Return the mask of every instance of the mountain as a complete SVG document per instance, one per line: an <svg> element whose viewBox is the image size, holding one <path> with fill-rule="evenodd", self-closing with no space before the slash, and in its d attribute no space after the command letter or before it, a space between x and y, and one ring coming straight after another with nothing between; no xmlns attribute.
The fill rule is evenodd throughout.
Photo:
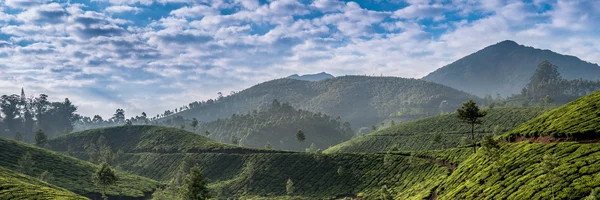
<svg viewBox="0 0 600 200"><path fill-rule="evenodd" d="M98 166L88 162L24 143L8 139L0 138L0 148L2 152L0 155L0 166L14 171L21 171L26 175L38 177L46 171L52 177L48 183L68 190L80 195L94 199L100 197L101 188L95 185L91 179L93 173L97 170ZM121 171L116 171L120 181L115 186L108 188L107 195L112 198L137 199L144 199L149 195L160 185L158 182L142 177L129 174ZM34 164L29 168L24 168L20 164L23 160L30 160ZM24 159L26 155L30 155L30 159Z"/></svg>
<svg viewBox="0 0 600 200"><path fill-rule="evenodd" d="M294 74L287 77L287 78L292 79L310 81L318 81L331 78L334 78L334 76L330 74L323 72L315 74L308 74L302 75Z"/></svg>
<svg viewBox="0 0 600 200"><path fill-rule="evenodd" d="M65 189L52 185L42 180L18 173L0 166L0 199L45 199L68 200L83 200L88 199Z"/></svg>
<svg viewBox="0 0 600 200"><path fill-rule="evenodd" d="M470 139L470 126L460 121L455 114L444 114L404 123L385 128L377 131L336 145L324 151L324 153L357 152L369 153L385 152L393 150L411 151L450 148L465 145L464 142ZM481 137L486 134L508 131L521 124L544 113L547 109L540 107L510 108L499 108L487 109L488 114L482 118L482 124L475 127L477 137ZM435 137L439 137L439 142L435 142Z"/></svg>
<svg viewBox="0 0 600 200"><path fill-rule="evenodd" d="M317 148L323 149L349 139L354 135L349 122L343 122L339 117L338 119L304 110L297 110L288 104L281 104L275 100L270 107L259 112L254 112L242 115L234 115L230 118L210 122L201 124L197 129L200 134L208 132L210 137L220 141L230 142L230 140L238 140L241 145L253 148L263 148L268 145L275 149L303 151L312 145ZM296 134L300 129L304 133L306 140L302 142L298 142L296 138Z"/></svg>
<svg viewBox="0 0 600 200"><path fill-rule="evenodd" d="M511 141L519 137L523 137L528 138L549 136L555 138L584 139L597 139L600 132L600 91L597 91L589 95L582 97L533 119L523 124L511 131L507 133L503 136Z"/></svg>
<svg viewBox="0 0 600 200"><path fill-rule="evenodd" d="M170 115L157 121L165 121L180 116L186 119L196 118L200 121L206 122L216 120L220 118L228 118L235 114L245 114L253 110L259 110L267 108L275 99L283 103L288 103L295 108L328 115L334 117L340 116L354 126L355 129L366 126L375 125L388 118L399 118L406 121L438 114L442 111L451 111L461 106L462 102L471 99L479 100L474 96L446 86L422 80L393 77L343 76L314 82L291 79L278 79L259 84L234 94L205 102L191 102L188 109Z"/></svg>
<svg viewBox="0 0 600 200"><path fill-rule="evenodd" d="M464 57L429 74L422 79L442 84L467 92L480 96L498 93L504 96L520 93L529 81L539 63L546 60L558 66L558 71L565 79L576 79L580 78L592 80L600 79L600 66L579 59L573 56L563 55L547 50L543 50L524 46L508 40L487 47L474 53Z"/></svg>

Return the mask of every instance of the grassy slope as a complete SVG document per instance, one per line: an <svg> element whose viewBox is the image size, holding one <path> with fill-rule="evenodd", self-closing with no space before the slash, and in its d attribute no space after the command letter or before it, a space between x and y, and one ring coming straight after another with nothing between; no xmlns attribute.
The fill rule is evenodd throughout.
<svg viewBox="0 0 600 200"><path fill-rule="evenodd" d="M36 178L21 174L2 167L0 167L0 199L9 199L13 200L28 199L47 199L70 200L81 200L88 199L72 192L56 186L47 183Z"/></svg>
<svg viewBox="0 0 600 200"><path fill-rule="evenodd" d="M325 153L351 152L385 152L395 145L400 150L427 150L454 147L459 146L463 137L470 137L470 126L459 121L454 114L445 114L396 125L370 134L359 137L332 147L326 150ZM546 109L537 107L529 107L527 108L495 108L488 111L488 115L483 118L483 124L476 127L476 131L480 135L492 132L495 126L499 126L503 130L509 130L543 113ZM435 144L430 141L434 133L442 133L444 144Z"/></svg>
<svg viewBox="0 0 600 200"><path fill-rule="evenodd" d="M17 171L20 169L18 161L24 154L28 152L32 155L32 159L35 163L32 170L28 175L36 177L40 175L43 171L47 171L54 177L49 183L67 189L81 195L88 196L96 196L101 190L92 183L91 178L97 166L91 163L45 149L36 147L28 144L6 139L0 139L0 149L2 149L0 156L0 166L8 169ZM155 181L141 177L119 172L118 174L121 179L117 185L110 188L108 194L113 196L134 197L141 197L153 191L159 184Z"/></svg>
<svg viewBox="0 0 600 200"><path fill-rule="evenodd" d="M545 144L521 142L506 144L504 153L498 161L489 161L487 156L480 150L477 154L466 159L442 184L437 191L440 200L449 199L551 199L551 185L540 164L543 156L547 153L554 155L558 160L559 166L555 169L560 178L553 183L557 199L580 199L588 195L592 188L600 188L600 144L583 144L572 142ZM500 170L496 170L495 166L501 166Z"/></svg>
<svg viewBox="0 0 600 200"><path fill-rule="evenodd" d="M286 195L285 185L288 178L293 179L296 192L292 195L309 199L334 197L340 195L355 195L363 191L366 195L376 195L384 184L398 193L404 199L408 198L421 199L429 195L430 191L447 175L447 169L443 167L420 160L411 160L401 156L370 155L364 154L341 154L331 155L250 149L217 143L192 133L172 128L147 126L131 126L100 129L71 134L52 140L50 145L60 147L70 143L72 150L83 157L80 145L95 141L102 134L114 150L123 150L117 161L122 170L162 181L168 181L176 174L179 165L187 155L194 163L203 167L205 176L209 180L211 189L222 197L261 196L281 196ZM65 151L65 147L55 149ZM340 167L342 172L338 173Z"/></svg>
<svg viewBox="0 0 600 200"><path fill-rule="evenodd" d="M585 96L544 114L520 126L504 135L507 138L520 136L529 137L545 136L560 137L591 138L596 138L600 132L600 91L595 92L595 93Z"/></svg>

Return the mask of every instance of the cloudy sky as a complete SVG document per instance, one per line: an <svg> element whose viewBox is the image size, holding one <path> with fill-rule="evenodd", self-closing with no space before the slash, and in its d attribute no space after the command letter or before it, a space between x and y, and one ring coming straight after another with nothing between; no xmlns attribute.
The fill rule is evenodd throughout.
<svg viewBox="0 0 600 200"><path fill-rule="evenodd" d="M21 86L30 94L46 93L55 101L67 97L79 106L79 113L86 115L100 114L107 118L117 108L124 108L129 116L144 111L152 115L198 100L217 97L217 92L228 93L241 90L258 83L296 73L301 74L325 71L337 76L351 74L382 75L419 78L440 67L486 46L508 39L526 45L572 55L593 63L600 63L600 3L595 0L538 0L520 1L498 0L388 0L343 1L333 0L270 0L80 0L58 1L36 0L0 0L0 94L19 93Z"/></svg>

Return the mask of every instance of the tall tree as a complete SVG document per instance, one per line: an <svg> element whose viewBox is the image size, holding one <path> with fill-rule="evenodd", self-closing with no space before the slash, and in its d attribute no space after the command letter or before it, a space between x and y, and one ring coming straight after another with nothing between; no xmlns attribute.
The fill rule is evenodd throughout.
<svg viewBox="0 0 600 200"><path fill-rule="evenodd" d="M305 140L306 139L305 136L304 132L302 130L298 130L298 132L296 134L296 139L301 143L303 143Z"/></svg>
<svg viewBox="0 0 600 200"><path fill-rule="evenodd" d="M471 140L473 147L474 152L476 152L476 143L475 139L474 128L476 124L480 124L482 123L481 118L485 116L488 113L479 109L479 108L473 100L470 100L462 104L464 105L459 109L457 111L457 117L462 121L471 125Z"/></svg>
<svg viewBox="0 0 600 200"><path fill-rule="evenodd" d="M21 112L20 105L21 99L19 95L14 94L12 95L2 95L0 98L0 108L4 116L3 121L6 127L9 131L14 132L19 131L18 129L23 126L22 125L22 121L17 117L19 116Z"/></svg>
<svg viewBox="0 0 600 200"><path fill-rule="evenodd" d="M116 123L121 124L125 122L125 111L123 109L119 108L115 111L115 114L113 114L113 119Z"/></svg>
<svg viewBox="0 0 600 200"><path fill-rule="evenodd" d="M195 118L193 118L191 124L193 131L194 132L196 132L196 129L199 123L197 119Z"/></svg>
<svg viewBox="0 0 600 200"><path fill-rule="evenodd" d="M35 162L32 158L32 157L31 153L27 152L17 161L20 172L24 174L31 174L34 164L35 166Z"/></svg>
<svg viewBox="0 0 600 200"><path fill-rule="evenodd" d="M202 170L198 167L192 167L189 174L185 177L184 183L180 191L180 198L184 200L204 200L210 198L209 190L206 186L206 182L203 177Z"/></svg>
<svg viewBox="0 0 600 200"><path fill-rule="evenodd" d="M550 186L552 195L552 199L555 199L554 186L555 183L558 179L558 174L555 168L558 167L559 163L556 157L552 154L545 154L542 158L542 160L540 164L543 171L546 175L546 180L550 182Z"/></svg>
<svg viewBox="0 0 600 200"><path fill-rule="evenodd" d="M109 198L106 196L107 188L117 183L118 179L118 178L115 172L109 165L107 162L103 162L93 176L93 180L96 185L102 187L102 192L101 192L103 200L107 200Z"/></svg>
<svg viewBox="0 0 600 200"><path fill-rule="evenodd" d="M48 141L48 137L45 132L41 129L39 129L36 131L35 138L35 142L36 146L42 147L46 146L46 145Z"/></svg>

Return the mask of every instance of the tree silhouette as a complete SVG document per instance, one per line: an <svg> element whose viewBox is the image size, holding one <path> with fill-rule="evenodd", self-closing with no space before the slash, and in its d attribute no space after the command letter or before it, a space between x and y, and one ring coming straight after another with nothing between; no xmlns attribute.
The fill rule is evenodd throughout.
<svg viewBox="0 0 600 200"><path fill-rule="evenodd" d="M305 140L306 139L305 136L304 132L302 130L298 130L298 132L296 134L296 139L301 143L303 143Z"/></svg>
<svg viewBox="0 0 600 200"><path fill-rule="evenodd" d="M180 198L184 200L204 200L210 198L209 191L206 186L206 182L203 177L202 170L198 167L192 167L189 174L185 177L184 184L180 191Z"/></svg>
<svg viewBox="0 0 600 200"><path fill-rule="evenodd" d="M103 188L101 193L104 200L107 200L108 198L106 195L107 190L109 186L116 184L118 180L118 178L115 172L109 165L107 162L103 162L98 170L94 173L93 180L95 184Z"/></svg>
<svg viewBox="0 0 600 200"><path fill-rule="evenodd" d="M473 147L474 152L476 152L476 148L474 130L474 126L477 124L481 124L482 122L480 118L484 117L487 113L488 112L483 111L482 112L473 100L468 100L470 101L464 102L462 108L461 108L457 110L457 117L462 121L471 125L471 139Z"/></svg>

